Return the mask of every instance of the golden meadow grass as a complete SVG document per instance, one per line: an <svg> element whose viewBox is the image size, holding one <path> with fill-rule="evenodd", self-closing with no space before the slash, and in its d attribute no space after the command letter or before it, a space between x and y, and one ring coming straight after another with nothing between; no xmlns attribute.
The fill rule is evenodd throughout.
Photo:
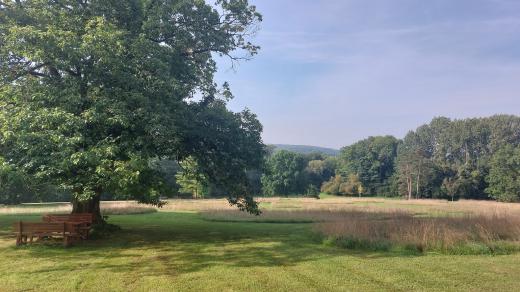
<svg viewBox="0 0 520 292"><path fill-rule="evenodd" d="M311 198L275 198L258 198L262 210L294 211L299 210L319 210L326 211L359 209L367 211L374 210L408 210L416 214L444 214L487 213L491 214L503 212L520 214L520 203L501 203L489 201L480 201L462 200L454 202L439 200L405 200L378 198L358 198L336 197L319 200ZM167 200L167 205L157 210L164 211L191 211L195 212L227 210L233 211L237 209L229 205L226 199L204 199L198 200L180 199ZM40 204L27 204L12 206L0 206L0 214L44 213L53 212L68 212L72 209L70 203L44 203ZM101 208L107 210L158 209L152 206L140 204L134 201L103 201Z"/></svg>
<svg viewBox="0 0 520 292"><path fill-rule="evenodd" d="M520 241L520 217L506 212L500 213L465 214L460 216L436 216L432 217L422 216L417 216L412 213L404 211L378 212L367 212L356 210L339 212L336 219L317 223L314 227L316 231L324 235L339 245L350 248L361 247L373 248L397 246L409 248L419 251L437 251L466 253L470 249L476 247L491 252L495 249L505 247L518 250Z"/></svg>
<svg viewBox="0 0 520 292"><path fill-rule="evenodd" d="M390 249L397 246L419 251L436 251L462 253L494 253L499 249L503 252L516 251L520 249L520 205L481 201L467 201L451 202L432 200L403 201L379 199L363 199L339 198L323 200L303 199L286 199L274 198L262 200L263 212L262 216L254 216L231 209L214 209L201 212L204 219L214 221L247 221L273 223L307 223L314 222L313 230L326 237L328 242L349 248Z"/></svg>
<svg viewBox="0 0 520 292"><path fill-rule="evenodd" d="M69 203L63 203L58 202L58 203L27 204L12 206L0 206L0 214L34 214L57 213L70 213L72 210L72 205ZM147 205L140 204L133 201L109 201L105 202L101 202L101 210L104 215L136 214L156 212L157 208Z"/></svg>

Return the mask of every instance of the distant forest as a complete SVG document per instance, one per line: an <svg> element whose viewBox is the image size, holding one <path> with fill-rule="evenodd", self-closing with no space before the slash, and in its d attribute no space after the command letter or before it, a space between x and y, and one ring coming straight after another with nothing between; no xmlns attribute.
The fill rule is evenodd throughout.
<svg viewBox="0 0 520 292"><path fill-rule="evenodd" d="M454 200L461 198L470 199L495 199L501 201L519 201L520 194L520 117L507 115L498 115L490 117L453 120L443 117L434 118L429 124L425 124L410 132L402 140L391 136L383 136L369 137L341 149L337 158L320 154L301 154L284 151L276 152L267 158L266 168L262 178L263 193L267 195L292 195L301 194L314 195L321 191L329 194L351 196L401 196L407 198L440 198Z"/></svg>
<svg viewBox="0 0 520 292"><path fill-rule="evenodd" d="M247 174L250 186L256 196L305 196L316 197L321 193L344 196L370 196L403 197L408 199L433 198L452 200L465 199L491 199L510 202L520 201L520 116L498 115L486 118L452 119L441 117L434 118L431 122L411 131L401 140L392 136L380 136L370 137L343 148L338 152L327 148L293 145L267 145L262 169L250 169ZM155 166L168 186L170 197L226 197L225 191L210 182L208 177L198 172L197 162L188 158L180 163L170 160L156 161ZM70 195L50 185L32 187L29 180L4 164L0 164L0 203L14 203L36 201L58 201L69 200ZM106 200L126 198L106 193L101 197Z"/></svg>

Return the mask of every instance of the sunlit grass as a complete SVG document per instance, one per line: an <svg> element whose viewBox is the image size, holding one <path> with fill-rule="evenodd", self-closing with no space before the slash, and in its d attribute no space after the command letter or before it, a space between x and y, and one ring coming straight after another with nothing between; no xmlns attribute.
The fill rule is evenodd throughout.
<svg viewBox="0 0 520 292"><path fill-rule="evenodd" d="M320 239L315 236L310 224L279 224L244 222L213 222L204 220L196 213L170 211L139 215L110 215L109 222L122 226L122 230L107 238L87 241L67 249L59 245L35 245L19 248L14 247L14 239L10 233L10 223L19 220L39 220L39 215L0 215L0 291L69 291L73 290L90 291L332 291L403 291L422 290L451 291L514 291L518 286L520 254L497 256L467 255L463 256L445 255L429 255L416 256L404 253L363 251L353 251L323 245Z"/></svg>
<svg viewBox="0 0 520 292"><path fill-rule="evenodd" d="M102 202L104 214L133 213L143 209L154 213L138 215L110 215L109 222L121 226L122 230L102 239L85 241L65 250L59 242L47 241L16 249L10 227L15 221L39 221L42 213L54 212L65 213L70 211L70 205L61 203L7 207L0 207L0 238L0 291L34 290L39 291L152 291L190 290L195 291L281 291L331 290L336 291L427 290L450 291L512 291L518 287L520 254L515 246L517 221L487 219L499 214L511 218L520 214L520 205L489 202L460 201L452 202L431 200L419 201L402 201L393 199L326 197L319 200L310 198L259 198L263 215L255 216L238 211L224 199L198 200L169 200L167 205L160 209L131 202ZM408 241L399 241L399 249L388 245L388 237L377 237L386 231L400 240L423 239L411 250ZM461 238L465 245L456 245L448 252L442 250L442 245L428 247L439 238L455 242ZM480 232L468 233L467 226L484 226ZM476 235L480 237L478 241L466 239ZM367 243L366 237L375 240Z"/></svg>

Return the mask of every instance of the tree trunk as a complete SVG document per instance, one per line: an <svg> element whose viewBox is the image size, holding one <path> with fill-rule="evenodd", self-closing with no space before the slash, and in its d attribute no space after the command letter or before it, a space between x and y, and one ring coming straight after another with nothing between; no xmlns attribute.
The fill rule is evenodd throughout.
<svg viewBox="0 0 520 292"><path fill-rule="evenodd" d="M410 200L411 200L412 196L412 176L411 172L410 167L407 163L406 168L406 174L407 192L407 199Z"/></svg>
<svg viewBox="0 0 520 292"><path fill-rule="evenodd" d="M408 200L411 200L412 198L412 182L411 175L409 175L407 184L408 190Z"/></svg>
<svg viewBox="0 0 520 292"><path fill-rule="evenodd" d="M101 214L100 207L100 194L96 194L94 197L89 200L85 201L79 201L75 199L72 201L73 207L72 214L83 213L90 213L94 214L93 219L93 224L101 224L105 223L105 222Z"/></svg>
<svg viewBox="0 0 520 292"><path fill-rule="evenodd" d="M419 197L420 185L420 169L419 169L416 180L416 199L420 198Z"/></svg>
<svg viewBox="0 0 520 292"><path fill-rule="evenodd" d="M468 165L469 160L470 156L469 149L467 142L465 142L465 165Z"/></svg>

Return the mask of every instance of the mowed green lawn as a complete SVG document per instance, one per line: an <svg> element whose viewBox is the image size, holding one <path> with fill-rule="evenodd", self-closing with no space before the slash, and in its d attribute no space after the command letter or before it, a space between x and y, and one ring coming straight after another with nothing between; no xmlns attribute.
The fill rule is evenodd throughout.
<svg viewBox="0 0 520 292"><path fill-rule="evenodd" d="M453 291L518 291L520 287L520 254L497 256L406 255L402 254L350 251L323 245L318 237L313 233L311 224L289 224L204 221L197 213L160 212L140 215L111 215L109 221L124 228L109 238L84 242L69 248L64 248L59 245L35 245L17 248L11 233L11 223L20 220L39 220L41 216L0 215L0 291L57 291L72 290L95 291L343 291L399 291L422 290Z"/></svg>

